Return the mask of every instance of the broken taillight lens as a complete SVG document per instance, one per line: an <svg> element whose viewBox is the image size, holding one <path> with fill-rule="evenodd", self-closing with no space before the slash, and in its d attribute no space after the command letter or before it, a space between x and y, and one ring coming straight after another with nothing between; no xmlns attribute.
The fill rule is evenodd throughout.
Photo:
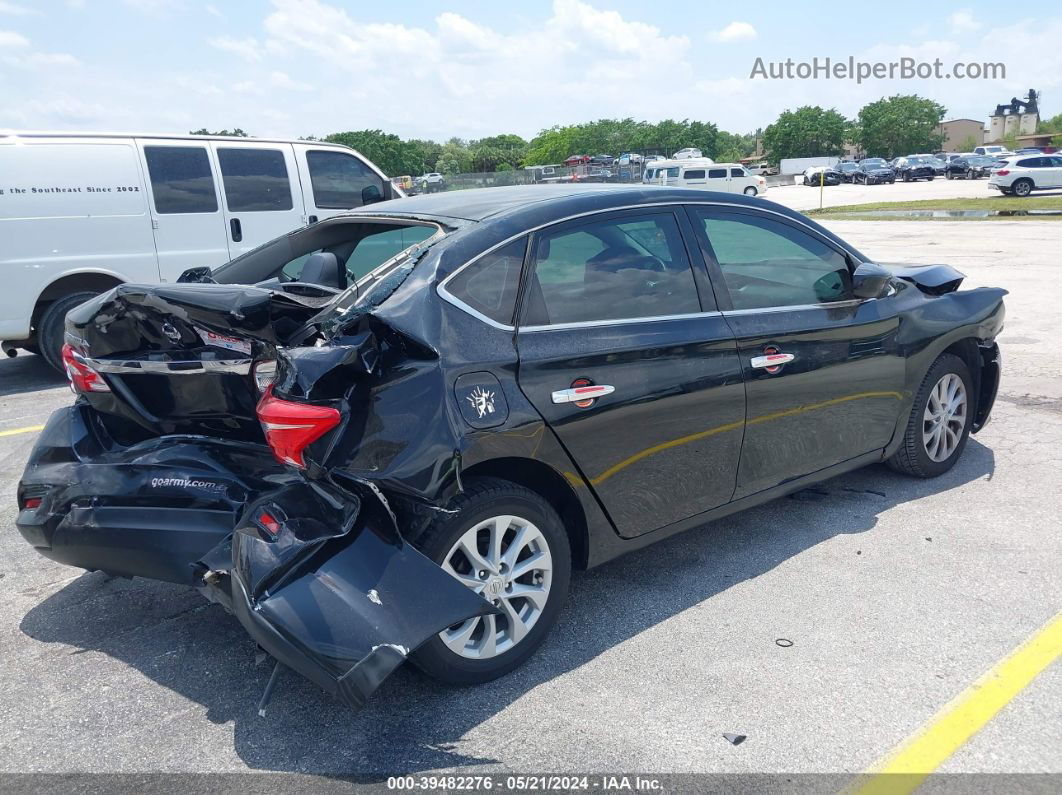
<svg viewBox="0 0 1062 795"><path fill-rule="evenodd" d="M63 344L61 356L72 391L76 394L92 392L110 392L111 390L99 372L90 366L85 358L68 344Z"/></svg>
<svg viewBox="0 0 1062 795"><path fill-rule="evenodd" d="M265 433L266 439L278 460L302 468L306 467L303 457L304 449L340 423L341 415L337 409L283 400L273 396L271 384L257 406L257 414Z"/></svg>

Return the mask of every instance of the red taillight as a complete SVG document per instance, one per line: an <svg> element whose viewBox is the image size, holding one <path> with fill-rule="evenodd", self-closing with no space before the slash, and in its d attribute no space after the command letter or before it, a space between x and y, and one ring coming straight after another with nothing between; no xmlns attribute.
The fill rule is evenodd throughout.
<svg viewBox="0 0 1062 795"><path fill-rule="evenodd" d="M337 409L282 400L273 396L271 384L257 406L257 415L263 427L267 441L279 461L304 468L303 450L339 424L341 417Z"/></svg>
<svg viewBox="0 0 1062 795"><path fill-rule="evenodd" d="M99 373L89 365L84 357L73 349L69 344L63 344L61 356L72 391L76 394L91 392L111 392L110 388Z"/></svg>
<svg viewBox="0 0 1062 795"><path fill-rule="evenodd" d="M1001 176L1005 176L1009 174L1009 170L1005 169L1000 169L995 172L995 174Z"/></svg>
<svg viewBox="0 0 1062 795"><path fill-rule="evenodd" d="M24 499L24 502L22 508L25 510L31 510L39 508L43 499L39 497L29 497Z"/></svg>
<svg viewBox="0 0 1062 795"><path fill-rule="evenodd" d="M268 512L263 511L258 518L258 522L272 537L276 537L280 533L281 525L279 521Z"/></svg>

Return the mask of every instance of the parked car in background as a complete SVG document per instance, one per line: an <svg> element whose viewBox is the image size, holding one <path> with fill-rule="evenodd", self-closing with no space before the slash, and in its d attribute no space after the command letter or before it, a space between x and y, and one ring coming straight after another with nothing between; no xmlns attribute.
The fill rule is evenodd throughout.
<svg viewBox="0 0 1062 795"><path fill-rule="evenodd" d="M1062 189L1062 155L1042 155L1030 157L1010 157L992 171L988 184L990 188L998 190L1003 194L1021 197L1027 196L1035 190Z"/></svg>
<svg viewBox="0 0 1062 795"><path fill-rule="evenodd" d="M841 173L832 167L820 166L811 166L803 172L803 185L808 186L832 186L839 185L842 180Z"/></svg>
<svg viewBox="0 0 1062 795"><path fill-rule="evenodd" d="M916 155L911 155L904 157L900 157L893 161L892 167L896 174L897 178L905 182L920 180L932 181L936 175L936 165L927 157Z"/></svg>
<svg viewBox="0 0 1062 795"><path fill-rule="evenodd" d="M947 164L945 175L947 179L975 179L988 176L999 161L993 156L970 154L955 158Z"/></svg>
<svg viewBox="0 0 1062 795"><path fill-rule="evenodd" d="M589 163L591 165L612 166L616 160L612 155L604 154L599 154L591 157Z"/></svg>
<svg viewBox="0 0 1062 795"><path fill-rule="evenodd" d="M677 187L684 187L733 193L742 193L750 196L763 195L768 191L765 177L751 175L740 163L717 163L707 158L690 158L677 160L658 161L647 166L643 178L644 183Z"/></svg>
<svg viewBox="0 0 1062 795"><path fill-rule="evenodd" d="M842 182L850 183L854 181L854 174L859 171L859 166L857 163L850 161L844 161L837 164L834 168L840 175Z"/></svg>
<svg viewBox="0 0 1062 795"><path fill-rule="evenodd" d="M684 148L673 154L672 159L702 158L703 154L701 150L696 148Z"/></svg>
<svg viewBox="0 0 1062 795"><path fill-rule="evenodd" d="M1015 154L1018 155L1043 154L1043 150L1036 148L1031 148L1024 148L1016 150Z"/></svg>
<svg viewBox="0 0 1062 795"><path fill-rule="evenodd" d="M19 132L0 136L0 276L6 288L0 293L0 343L9 356L22 349L41 354L50 365L62 370L63 318L71 308L118 284L172 282L189 267L215 267L284 233L351 209L404 194L371 161L349 147L317 141L230 137Z"/></svg>
<svg viewBox="0 0 1062 795"><path fill-rule="evenodd" d="M985 145L976 147L973 150L974 154L1001 157L1009 156L1014 153L1008 151L1004 146L998 145Z"/></svg>
<svg viewBox="0 0 1062 795"><path fill-rule="evenodd" d="M896 173L883 158L866 158L859 161L859 168L852 176L852 181L866 185L873 184L895 183L896 179Z"/></svg>
<svg viewBox="0 0 1062 795"><path fill-rule="evenodd" d="M301 229L189 284L117 287L67 316L69 377L78 400L54 413L38 437L16 492L18 530L41 555L69 566L186 583L225 607L264 651L356 709L406 660L444 682L471 686L511 672L536 652L561 613L574 569L588 569L647 544L879 461L908 476L928 479L949 472L990 416L1001 370L996 340L1005 320L1002 288L959 289L964 276L946 265L881 265L817 223L787 208L739 196L720 197L700 191L611 186L521 186L450 192L383 203ZM343 291L288 289L278 280L293 261L342 272L367 238L407 231L420 242L365 272ZM82 604L78 621L115 608L108 599ZM590 625L582 630L596 647L615 631ZM660 660L650 654L644 675L655 676Z"/></svg>
<svg viewBox="0 0 1062 795"><path fill-rule="evenodd" d="M925 156L927 160L933 168L936 176L942 176L944 175L947 164L945 160L929 155L931 156Z"/></svg>
<svg viewBox="0 0 1062 795"><path fill-rule="evenodd" d="M438 172L429 172L417 178L417 190L421 193L432 193L444 191L446 188L446 181L444 175Z"/></svg>
<svg viewBox="0 0 1062 795"><path fill-rule="evenodd" d="M591 162L591 155L570 155L564 162L564 166L573 167L587 164Z"/></svg>

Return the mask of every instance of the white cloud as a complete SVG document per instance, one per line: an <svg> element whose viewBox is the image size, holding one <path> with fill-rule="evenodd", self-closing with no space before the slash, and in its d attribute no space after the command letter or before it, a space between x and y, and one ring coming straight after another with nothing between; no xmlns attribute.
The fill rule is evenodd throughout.
<svg viewBox="0 0 1062 795"><path fill-rule="evenodd" d="M19 49L28 47L30 43L28 39L20 34L13 31L0 30L0 49Z"/></svg>
<svg viewBox="0 0 1062 795"><path fill-rule="evenodd" d="M5 14L15 16L22 16L37 13L35 10L6 0L0 0L0 14Z"/></svg>
<svg viewBox="0 0 1062 795"><path fill-rule="evenodd" d="M218 49L235 54L249 62L258 62L262 56L260 44L254 37L248 37L241 39L229 36L220 36L209 40L209 44Z"/></svg>
<svg viewBox="0 0 1062 795"><path fill-rule="evenodd" d="M981 23L977 21L969 10L961 10L950 15L948 20L952 30L959 33L976 31L982 27Z"/></svg>
<svg viewBox="0 0 1062 795"><path fill-rule="evenodd" d="M747 41L757 38L757 32L753 25L749 23L741 21L732 21L722 29L715 31L709 33L709 39L716 42L725 43L739 41Z"/></svg>

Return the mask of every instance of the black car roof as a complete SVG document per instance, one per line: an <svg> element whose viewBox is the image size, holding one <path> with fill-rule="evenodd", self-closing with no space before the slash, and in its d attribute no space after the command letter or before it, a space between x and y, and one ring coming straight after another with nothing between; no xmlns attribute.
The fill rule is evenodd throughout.
<svg viewBox="0 0 1062 795"><path fill-rule="evenodd" d="M635 184L629 185L557 185L549 184L485 188L426 194L373 204L356 210L353 214L419 216L480 221L501 215L517 216L524 209L540 215L545 206L555 209L557 219L583 211L604 210L614 207L688 201L717 201L761 207L765 199L714 191ZM770 203L773 209L785 209L789 215L793 212Z"/></svg>

